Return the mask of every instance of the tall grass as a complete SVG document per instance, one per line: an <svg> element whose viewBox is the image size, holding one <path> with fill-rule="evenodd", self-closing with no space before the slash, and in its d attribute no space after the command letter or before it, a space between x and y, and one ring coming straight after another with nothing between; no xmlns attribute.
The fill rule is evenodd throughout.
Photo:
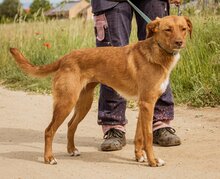
<svg viewBox="0 0 220 179"><path fill-rule="evenodd" d="M186 103L195 106L214 106L220 104L220 29L220 18L216 16L217 17L205 17L207 18L195 17L193 19L193 35L191 40L189 39L187 44L187 48L181 53L181 60L177 67L174 71L171 77L172 81L172 88L174 92L176 101L179 103Z"/></svg>
<svg viewBox="0 0 220 179"><path fill-rule="evenodd" d="M23 22L16 24L0 24L0 79L3 84L13 88L44 93L49 93L51 89L51 79L49 78L40 80L28 77L21 72L16 66L9 52L9 47L14 47L18 48L30 59L32 63L38 65L50 63L58 58L74 49L94 47L95 45L95 41L93 27L93 22L89 20L86 24L81 20L78 19L74 20L57 20L45 22ZM171 79L172 88L174 93L176 103L184 103L196 106L212 106L220 104L220 77L219 73L220 69L220 17L216 16L216 17L213 16L208 18L200 17L192 17L193 25L193 35L191 40L188 40L187 48L181 52L181 60L172 74ZM133 30L131 37L131 42L136 41L136 30Z"/></svg>
<svg viewBox="0 0 220 179"><path fill-rule="evenodd" d="M0 25L0 32L1 36L0 41L0 79L8 86L12 88L21 89L29 91L33 91L37 92L46 93L50 92L50 82L51 82L50 78L46 79L36 79L28 77L21 72L16 66L13 59L9 53L9 48L14 47L18 48L30 59L33 64L40 65L50 63L54 61L63 55L69 52L74 49L87 48L95 46L95 41L92 22L85 24L80 18L75 20L59 20L44 22L34 22L28 23L24 22L22 23L6 24Z"/></svg>

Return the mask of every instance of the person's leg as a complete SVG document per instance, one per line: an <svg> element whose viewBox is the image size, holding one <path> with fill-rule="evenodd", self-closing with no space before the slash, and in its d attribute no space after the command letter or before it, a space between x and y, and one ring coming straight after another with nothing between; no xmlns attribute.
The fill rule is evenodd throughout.
<svg viewBox="0 0 220 179"><path fill-rule="evenodd" d="M170 86L169 84L166 90L162 95L157 102L155 106L154 112L153 127L153 136L154 134L153 142L162 146L173 146L180 145L181 143L180 139L175 133L175 129L173 129L170 125L171 120L175 119L174 118L174 105L172 92Z"/></svg>
<svg viewBox="0 0 220 179"><path fill-rule="evenodd" d="M169 15L169 3L165 1L157 0L143 0L137 3L137 7L143 12L152 20L156 19L156 17L163 17ZM137 31L138 40L142 40L146 39L146 34L147 36L146 29L147 22L135 11L136 21L137 21L138 33Z"/></svg>
<svg viewBox="0 0 220 179"><path fill-rule="evenodd" d="M158 143L160 145L164 146L168 146L179 145L180 141L179 137L174 134L175 130L170 127L170 121L173 120L174 116L174 105L172 91L170 87L170 85L169 84L165 92L161 95L156 104L154 110L153 124L154 138L154 143ZM156 0L153 0L149 1L141 1L136 5L152 20L153 20L157 17L163 17L167 15L169 15L169 3L165 1ZM136 13L136 18L138 29L138 40L142 40L146 39L146 26L147 24L143 18L141 17Z"/></svg>
<svg viewBox="0 0 220 179"><path fill-rule="evenodd" d="M102 125L103 131L105 135L104 137L105 139L101 146L101 150L118 150L122 148L125 144L125 129L124 127L127 122L126 117L125 119L126 101L120 95L111 88L105 85L101 85L100 90L99 104L98 111L98 124ZM128 44L131 28L132 12L131 8L127 2L120 3L113 8L106 11L96 16L95 17L95 21L96 27L95 27L97 39L96 37L96 43L97 47L110 46L123 46Z"/></svg>

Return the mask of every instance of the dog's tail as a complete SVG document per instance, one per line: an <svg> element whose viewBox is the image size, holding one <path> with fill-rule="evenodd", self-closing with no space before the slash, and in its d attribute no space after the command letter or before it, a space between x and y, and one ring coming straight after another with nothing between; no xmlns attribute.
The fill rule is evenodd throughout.
<svg viewBox="0 0 220 179"><path fill-rule="evenodd" d="M21 69L26 73L32 76L37 77L43 77L47 76L52 73L58 70L60 65L60 61L59 60L54 62L54 63L46 65L40 66L35 66L30 63L22 54L18 49L14 48L10 48L10 51L12 55Z"/></svg>

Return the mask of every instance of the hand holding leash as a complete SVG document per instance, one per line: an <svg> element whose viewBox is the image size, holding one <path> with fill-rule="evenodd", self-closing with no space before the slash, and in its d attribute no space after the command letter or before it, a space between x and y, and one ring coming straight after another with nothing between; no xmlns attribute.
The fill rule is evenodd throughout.
<svg viewBox="0 0 220 179"><path fill-rule="evenodd" d="M170 2L169 0L170 4L175 4L177 6L178 10L178 16L182 15L181 14L180 6L182 2L181 0L170 0Z"/></svg>
<svg viewBox="0 0 220 179"><path fill-rule="evenodd" d="M180 0L170 0L170 4L176 4L174 5L178 6L183 2Z"/></svg>

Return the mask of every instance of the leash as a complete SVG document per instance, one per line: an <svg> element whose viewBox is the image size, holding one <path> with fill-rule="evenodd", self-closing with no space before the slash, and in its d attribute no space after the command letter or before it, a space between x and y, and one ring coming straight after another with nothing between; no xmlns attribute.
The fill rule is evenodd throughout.
<svg viewBox="0 0 220 179"><path fill-rule="evenodd" d="M145 14L135 5L129 0L108 0L110 1L123 2L127 1L135 10L147 23L150 23L151 21L151 19ZM177 6L178 10L177 15L180 16L181 14L180 5Z"/></svg>
<svg viewBox="0 0 220 179"><path fill-rule="evenodd" d="M180 6L182 5L180 4L178 5L177 6L177 15L180 16L182 15L182 12Z"/></svg>
<svg viewBox="0 0 220 179"><path fill-rule="evenodd" d="M150 23L151 21L151 19L145 14L135 5L129 0L110 0L108 1L122 2L126 2L127 1L135 10L147 23Z"/></svg>
<svg viewBox="0 0 220 179"><path fill-rule="evenodd" d="M136 6L129 0L126 1L136 10L136 12L148 23L152 22L151 21L151 19L145 14Z"/></svg>

